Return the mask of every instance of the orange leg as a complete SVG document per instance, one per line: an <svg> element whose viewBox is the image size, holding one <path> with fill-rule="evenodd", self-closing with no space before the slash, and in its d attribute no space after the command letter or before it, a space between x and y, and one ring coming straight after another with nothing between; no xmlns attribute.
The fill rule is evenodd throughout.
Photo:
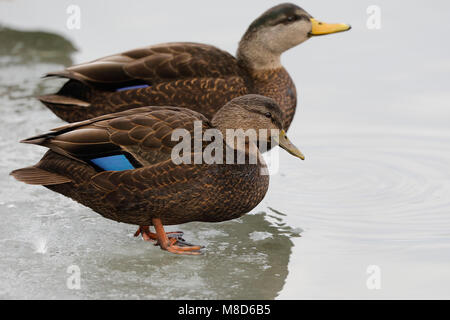
<svg viewBox="0 0 450 320"><path fill-rule="evenodd" d="M202 253L199 250L203 248L200 246L196 246L188 244L174 237L169 238L164 229L161 219L155 217L152 221L154 227L155 227L157 239L157 243L160 245L161 249L166 250L173 253L182 254L197 255ZM178 243L184 246L177 245Z"/></svg>
<svg viewBox="0 0 450 320"><path fill-rule="evenodd" d="M156 233L150 232L149 226L139 226L138 230L135 232L134 237L138 237L141 233L143 239L146 241L150 241L155 242L157 241L157 237ZM180 238L183 236L183 232L179 231L175 231L177 232L168 232L166 233L169 239L170 238Z"/></svg>

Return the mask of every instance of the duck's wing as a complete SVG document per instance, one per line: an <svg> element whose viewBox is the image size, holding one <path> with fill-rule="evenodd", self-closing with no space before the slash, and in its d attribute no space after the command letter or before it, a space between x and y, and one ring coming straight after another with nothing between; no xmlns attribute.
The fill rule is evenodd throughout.
<svg viewBox="0 0 450 320"><path fill-rule="evenodd" d="M149 86L173 80L179 80L197 78L211 78L240 77L242 73L235 58L228 53L210 45L179 42L181 43L172 43L160 44L132 50L70 67L62 71L49 73L48 76L58 76L73 79L92 86L113 90L119 90L130 87Z"/></svg>
<svg viewBox="0 0 450 320"><path fill-rule="evenodd" d="M60 118L70 122L80 121L102 115L144 106L174 106L185 107L199 112L211 119L218 109L233 98L249 93L248 84L248 77L232 55L215 47L209 45L193 43L166 43L137 49L106 57L90 62L70 67L62 71L50 73L46 76L56 76L70 79L60 89L57 93L44 95L37 98L42 102Z"/></svg>
<svg viewBox="0 0 450 320"><path fill-rule="evenodd" d="M90 164L99 171L119 171L138 168L162 162L171 158L172 148L181 141L172 140L172 134L176 129L180 129L180 134L189 136L192 144L194 137L194 126L198 123L198 130L204 130L211 127L210 122L202 115L189 109L173 107L143 107L107 115L57 128L50 132L23 140L22 142L41 145L47 147L53 151L75 160Z"/></svg>

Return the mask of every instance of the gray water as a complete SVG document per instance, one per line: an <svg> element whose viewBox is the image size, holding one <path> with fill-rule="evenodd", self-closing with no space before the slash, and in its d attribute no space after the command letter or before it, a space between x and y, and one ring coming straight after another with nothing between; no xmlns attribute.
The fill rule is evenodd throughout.
<svg viewBox="0 0 450 320"><path fill-rule="evenodd" d="M0 1L0 22L9 28L0 30L0 190L0 298L129 299L161 298L216 299L388 298L450 298L450 55L448 14L450 5L444 1L380 1L376 3L381 9L381 30L371 30L366 27L368 1L295 1L317 18L325 21L350 23L354 27L350 32L312 39L283 55L283 62L297 85L300 97L299 108L289 135L307 156L304 162L280 152L281 162L279 172L271 176L270 189L262 203L244 218L218 224L192 223L166 228L170 231L183 230L189 242L206 245L205 255L197 257L171 255L133 236L136 227L106 220L88 209L42 187L24 185L7 176L11 170L33 164L39 160L46 149L17 143L22 139L58 126L64 123L32 97L56 89L59 83L40 79L43 74L69 65L148 44L172 41L193 41L209 43L234 53L240 37L252 19L278 1L195 1L120 1L76 1L81 10L81 29L70 30L66 26L68 1L14 1ZM78 290L67 286L70 266L79 266L81 285ZM375 289L367 284L373 275L369 266L378 267L380 283Z"/></svg>

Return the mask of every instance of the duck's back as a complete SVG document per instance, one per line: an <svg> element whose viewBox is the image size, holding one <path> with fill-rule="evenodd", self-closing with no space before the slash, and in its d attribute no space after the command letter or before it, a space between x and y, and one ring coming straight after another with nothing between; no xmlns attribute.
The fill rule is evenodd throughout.
<svg viewBox="0 0 450 320"><path fill-rule="evenodd" d="M288 129L293 118L297 101L295 85L286 70L282 67L273 70L253 71L230 54L213 46L195 43L166 43L133 50L99 59L94 61L70 67L62 71L47 74L70 79L56 94L42 96L38 98L59 117L69 122L75 122L107 114L149 105L156 106L174 106L185 107L198 112L211 119L217 111L231 99L250 93L264 95L274 99L280 106L284 115L284 128Z"/></svg>
<svg viewBox="0 0 450 320"><path fill-rule="evenodd" d="M56 76L70 79L56 94L45 95L38 98L63 120L71 122L79 121L106 114L149 105L158 106L168 105L186 107L204 114L210 120L217 110L231 99L249 93L249 87L246 72L238 65L237 61L232 55L213 46L195 43L167 43L137 49L106 57L90 62L70 67L62 71L50 73L47 76Z"/></svg>

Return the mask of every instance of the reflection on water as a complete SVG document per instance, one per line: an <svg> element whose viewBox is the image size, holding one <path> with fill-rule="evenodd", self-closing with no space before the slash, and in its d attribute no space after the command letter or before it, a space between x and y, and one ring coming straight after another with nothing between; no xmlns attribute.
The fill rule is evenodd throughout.
<svg viewBox="0 0 450 320"><path fill-rule="evenodd" d="M283 287L288 273L287 267L292 246L291 236L299 236L287 228L276 227L266 219L264 213L248 215L240 219L218 224L191 223L176 228L184 231L189 241L206 245L205 254L200 257L170 255L148 242L133 237L134 227L105 220L89 210L61 197L55 201L50 194L36 194L27 201L16 202L13 209L0 205L1 214L9 218L0 227L2 234L0 246L5 257L0 263L3 273L0 277L2 284L1 298L49 298L158 299L182 298L187 299L274 299ZM67 267L77 265L81 272L81 290L70 290L66 287ZM60 210L59 214L48 217L36 216L43 210L49 211ZM40 200L45 203L35 206Z"/></svg>
<svg viewBox="0 0 450 320"><path fill-rule="evenodd" d="M192 223L177 227L184 231L189 242L207 245L205 253L202 257L175 256L163 251L149 243L133 237L134 227L105 220L88 209L40 187L23 185L10 179L0 179L0 214L3 218L0 228L0 249L2 253L0 283L2 283L0 298L179 298L274 299L283 287L288 273L288 264L293 244L291 238L299 235L283 222L283 214L272 210L268 216L263 212L245 216L236 220L216 224ZM23 138L56 126L61 122L32 97L44 91L55 90L56 84L43 82L39 77L46 72L61 68L69 62L73 47L68 41L58 36L37 32L21 32L4 28L0 33L0 39L4 44L0 56L8 63L0 64L1 69L9 76L1 79L1 109L4 115L1 120L0 148L8 155L0 162L0 173L4 178L12 169L34 163L43 153L44 149L21 145L17 142ZM69 290L66 286L66 280L71 275L65 272L70 265L78 265L81 271L81 290ZM22 67L25 60L28 67Z"/></svg>
<svg viewBox="0 0 450 320"><path fill-rule="evenodd" d="M287 266L292 245L289 235L268 223L263 214L246 215L241 219L213 225L196 223L180 226L187 234L190 241L207 245L205 253L202 257L177 256L169 255L148 243L131 239L121 242L118 252L109 248L100 254L96 252L82 257L80 266L86 273L87 289L79 294L84 297L123 298L139 297L144 298L225 299L274 299L283 286L287 275ZM266 234L268 238L252 239L251 236L255 231Z"/></svg>

